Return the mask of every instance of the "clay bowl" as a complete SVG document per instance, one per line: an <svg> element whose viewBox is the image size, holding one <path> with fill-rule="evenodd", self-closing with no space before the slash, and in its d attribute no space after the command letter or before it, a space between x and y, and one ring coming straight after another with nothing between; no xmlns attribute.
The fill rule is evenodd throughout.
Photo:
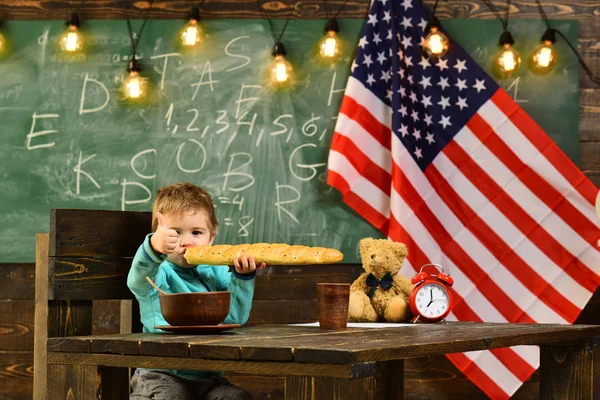
<svg viewBox="0 0 600 400"><path fill-rule="evenodd" d="M229 313L231 292L226 291L218 292L187 293L165 294L160 294L159 299L162 313L166 321L173 326L186 326L217 325L221 323Z"/></svg>

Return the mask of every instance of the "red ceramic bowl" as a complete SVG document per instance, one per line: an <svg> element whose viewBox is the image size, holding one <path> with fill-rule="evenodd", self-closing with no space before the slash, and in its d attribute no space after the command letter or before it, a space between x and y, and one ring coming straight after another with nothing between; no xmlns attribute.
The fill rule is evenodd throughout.
<svg viewBox="0 0 600 400"><path fill-rule="evenodd" d="M230 306L230 299L231 293L226 291L219 292L184 293L170 294L160 294L159 299L162 313L166 321L173 326L188 326L211 325L218 325L225 319L229 312Z"/></svg>

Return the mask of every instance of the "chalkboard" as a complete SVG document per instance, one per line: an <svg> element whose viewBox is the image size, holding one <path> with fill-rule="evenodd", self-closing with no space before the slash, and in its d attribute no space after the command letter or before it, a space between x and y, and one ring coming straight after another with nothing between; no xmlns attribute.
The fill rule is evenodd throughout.
<svg viewBox="0 0 600 400"><path fill-rule="evenodd" d="M291 20L283 38L290 62L294 65L296 81L293 89L272 91L264 75L271 60L272 38L266 20L220 20L202 21L207 34L205 47L195 54L183 53L174 40L183 22L175 20L148 20L137 50L144 74L153 82L154 94L146 104L131 105L124 102L119 89L131 50L125 21L85 21L82 30L87 41L84 55L65 55L55 45L64 27L64 21L35 21L7 22L2 30L10 41L10 52L0 60L0 262L33 262L35 258L35 233L49 230L49 208L149 210L156 190L166 184L184 180L203 186L213 195L221 225L217 243L274 242L329 246L343 250L346 263L358 262L357 241L365 236L382 237L378 232L342 202L340 194L325 184L328 150L353 54L363 28L364 20L340 20L340 35L346 45L342 59L334 66L323 65L314 56L315 45L322 35L323 20ZM559 43L560 60L553 74L541 78L523 71L513 79L500 82L572 158L577 162L578 130L578 68L576 59ZM485 66L501 32L497 21L452 21L443 21L447 31ZM527 52L534 48L545 27L540 21L511 21L511 31ZM576 21L552 21L575 43L577 38ZM133 31L138 31L142 21L133 21ZM285 21L276 21L279 30Z"/></svg>

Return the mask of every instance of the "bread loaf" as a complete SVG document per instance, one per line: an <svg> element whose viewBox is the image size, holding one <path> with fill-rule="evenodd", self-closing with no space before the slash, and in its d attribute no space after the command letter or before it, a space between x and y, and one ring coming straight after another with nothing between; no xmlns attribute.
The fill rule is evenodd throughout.
<svg viewBox="0 0 600 400"><path fill-rule="evenodd" d="M258 243L254 244L201 246L188 248L184 256L188 263L192 264L225 265L233 265L233 258L243 253L248 257L253 256L257 265L264 263L271 265L302 265L335 263L340 262L343 258L343 254L339 251L335 249L320 247L310 247L298 245Z"/></svg>

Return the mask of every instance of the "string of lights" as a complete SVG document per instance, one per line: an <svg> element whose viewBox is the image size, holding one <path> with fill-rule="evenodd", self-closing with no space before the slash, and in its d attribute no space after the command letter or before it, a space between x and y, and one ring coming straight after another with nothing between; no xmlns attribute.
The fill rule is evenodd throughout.
<svg viewBox="0 0 600 400"><path fill-rule="evenodd" d="M559 30L551 27L540 0L536 0L539 13L547 28L541 39L541 45L534 50L530 58L531 71L537 74L548 73L556 63L557 55L553 45L556 41L556 35L560 36L575 55L583 70L594 83L600 85L600 77L596 76L585 62L574 45L570 43L564 34ZM503 19L491 0L482 0L502 24L503 30L499 43L503 48L500 53L496 56L495 65L502 77L507 77L517 70L521 63L521 58L519 54L514 48L514 40L508 29L511 0L507 0L506 15ZM443 33L439 31L440 24L435 15L439 0L435 0L430 12L430 20L426 29L429 33L424 40L424 51L430 59L438 59L447 53L449 43Z"/></svg>
<svg viewBox="0 0 600 400"><path fill-rule="evenodd" d="M430 13L430 18L424 31L428 32L423 42L423 49L428 58L435 60L443 57L447 52L449 48L449 41L446 35L439 30L440 26L440 22L435 15L439 0L435 0L434 5Z"/></svg>
<svg viewBox="0 0 600 400"><path fill-rule="evenodd" d="M277 36L273 22L264 11L264 10L257 1L257 5L266 20L268 21L271 33L274 43L272 54L275 59L270 68L270 81L276 85L281 86L289 84L293 78L293 66L285 59L286 51L282 41L283 36L287 28L290 19L288 16L281 31Z"/></svg>
<svg viewBox="0 0 600 400"><path fill-rule="evenodd" d="M551 27L540 0L536 0L539 12L547 27L541 39L542 44L534 50L532 57L534 72L543 73L550 69L555 64L557 56L555 51L552 46L556 41L556 36L557 34L564 40L567 45L576 56L580 65L591 81L599 85L600 85L600 78L596 76L585 62L574 45L570 43L564 34L559 30Z"/></svg>
<svg viewBox="0 0 600 400"><path fill-rule="evenodd" d="M540 0L536 0L539 13L546 25L546 29L541 38L541 44L534 50L529 58L530 69L538 75L550 71L555 64L558 56L553 46L557 40L557 36L561 37L576 56L581 67L593 82L600 85L600 78L596 76L585 62L574 45L570 43L561 31L551 26ZM494 63L495 67L502 77L508 77L521 66L521 56L514 46L515 40L508 29L511 5L511 0L506 0L506 10L504 19L491 0L482 0L500 22L503 29L499 42L502 50L495 56ZM289 16L278 34L274 24L258 1L255 0L260 12L268 22L274 44L272 54L275 59L269 69L271 82L278 86L282 86L291 82L293 77L293 66L285 59L286 51L282 40L290 21ZM136 50L154 2L151 0L144 20L138 34L134 35L129 17L126 18L132 48L132 52L127 69L129 75L123 85L126 98L137 99L145 95L148 81L141 76L141 66L136 57ZM318 43L319 54L324 61L335 61L341 55L342 43L337 34L339 30L337 19L349 0L345 0L335 13L330 13L329 1L325 0L323 4L327 20L324 37ZM440 0L435 0L430 12L430 16L426 28L427 34L423 41L423 51L430 59L435 60L444 56L449 49L450 41L440 29L441 25L435 14ZM67 23L68 29L59 36L60 47L67 52L77 52L83 49L84 39L79 29L81 25L79 14L85 2L81 0L77 8L71 7L71 15ZM191 7L186 25L180 31L181 44L188 48L197 48L205 41L205 35L200 23L200 10L196 7ZM7 49L7 39L0 30L0 53Z"/></svg>
<svg viewBox="0 0 600 400"><path fill-rule="evenodd" d="M342 49L341 41L337 35L339 31L339 26L337 22L337 18L349 0L346 0L338 10L333 17L329 17L329 12L327 4L327 0L324 0L324 8L326 16L328 20L325 26L325 35L318 45L320 56L325 60L330 61L334 61L341 55Z"/></svg>
<svg viewBox="0 0 600 400"><path fill-rule="evenodd" d="M83 5L86 0L82 0L77 10L72 10L70 17L66 24L68 28L59 38L59 44L63 51L70 52L78 52L82 50L84 44L83 35L79 32L79 28L81 25L79 14Z"/></svg>
<svg viewBox="0 0 600 400"><path fill-rule="evenodd" d="M199 23L200 19L200 11L198 7L192 6L189 12L188 17L188 22L183 28L180 33L181 44L185 47L190 48L197 48L201 46L204 40L204 32L202 28Z"/></svg>
<svg viewBox="0 0 600 400"><path fill-rule="evenodd" d="M495 59L494 65L499 75L505 78L510 76L518 69L521 64L521 57L518 51L514 47L515 41L511 33L508 28L510 14L511 0L507 0L505 17L503 19L499 12L490 0L482 0L495 15L501 23L503 30L499 40L499 45L501 46L501 50L498 54Z"/></svg>
<svg viewBox="0 0 600 400"><path fill-rule="evenodd" d="M154 0L152 0L149 5L147 15L142 24L138 34L135 37L132 29L131 22L128 16L126 17L127 25L132 47L132 52L127 69L129 76L123 83L123 90L125 98L133 100L139 99L145 97L147 90L147 79L141 76L141 66L136 57L137 46L141 38L148 19L149 14L153 6Z"/></svg>
<svg viewBox="0 0 600 400"><path fill-rule="evenodd" d="M6 43L6 39L0 30L0 55L3 53L7 46ZM0 20L0 28L1 26L2 20L1 22Z"/></svg>

